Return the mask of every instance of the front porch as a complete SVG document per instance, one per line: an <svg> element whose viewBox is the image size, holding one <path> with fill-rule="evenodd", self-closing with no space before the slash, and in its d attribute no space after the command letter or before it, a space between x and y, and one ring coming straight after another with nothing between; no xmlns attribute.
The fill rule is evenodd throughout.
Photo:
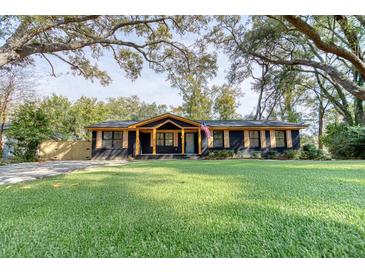
<svg viewBox="0 0 365 274"><path fill-rule="evenodd" d="M179 121L177 120L167 119L163 121L153 122L143 125L136 125L135 145L134 156L137 158L141 158L141 156L145 156L148 158L160 158L164 157L169 158L175 158L179 156L191 155L194 156L201 155L202 151L202 147L201 145L202 141L200 125L193 125L189 123Z"/></svg>

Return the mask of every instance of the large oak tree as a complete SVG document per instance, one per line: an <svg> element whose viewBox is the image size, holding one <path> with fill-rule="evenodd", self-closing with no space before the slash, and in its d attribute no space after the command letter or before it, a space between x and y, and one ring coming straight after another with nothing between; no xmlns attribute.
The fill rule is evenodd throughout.
<svg viewBox="0 0 365 274"><path fill-rule="evenodd" d="M230 80L242 81L250 76L254 70L254 64L259 63L269 64L274 70L285 71L295 71L301 73L303 78L310 77L316 82L316 75L331 85L335 92L323 90L324 94L339 111L350 124L353 119L348 114L348 99L353 99L355 110L355 123L365 123L363 104L365 97L365 89L363 85L365 63L363 57L365 27L363 17L359 16L253 16L245 20L238 16L220 16L214 29L207 37L213 42L224 49L230 58L232 64L229 76ZM286 81L293 79L289 77Z"/></svg>
<svg viewBox="0 0 365 274"><path fill-rule="evenodd" d="M103 84L108 84L111 80L106 71L101 70L98 65L98 59L107 52L111 54L117 63L130 79L135 79L139 76L143 66L143 62L147 62L151 68L157 72L168 72L169 77L173 77L176 71L189 70L191 62L198 58L204 50L201 46L198 50L194 47L190 37L186 37L187 33L193 35L200 32L208 22L209 18L200 16L105 16L91 15L87 16L0 16L0 60L0 68L4 68L10 64L28 63L33 61L36 56L40 57L50 65L51 73L56 74L55 59L67 63L75 74L79 74L88 79L98 79ZM203 60L214 63L214 56Z"/></svg>

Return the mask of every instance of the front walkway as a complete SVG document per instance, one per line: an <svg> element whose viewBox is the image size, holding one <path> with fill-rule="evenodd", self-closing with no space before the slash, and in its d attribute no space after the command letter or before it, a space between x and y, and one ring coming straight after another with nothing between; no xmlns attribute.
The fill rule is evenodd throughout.
<svg viewBox="0 0 365 274"><path fill-rule="evenodd" d="M9 164L4 166L0 166L0 185L10 184L33 180L41 178L46 177L54 176L70 172L76 170L107 165L116 165L125 164L127 161L105 161L99 160L95 161L89 160L83 161L57 161L37 162L25 163L13 164Z"/></svg>

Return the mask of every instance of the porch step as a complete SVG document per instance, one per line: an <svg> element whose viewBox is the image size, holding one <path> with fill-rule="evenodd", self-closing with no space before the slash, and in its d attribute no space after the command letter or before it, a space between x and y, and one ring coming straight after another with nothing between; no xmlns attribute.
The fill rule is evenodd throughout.
<svg viewBox="0 0 365 274"><path fill-rule="evenodd" d="M155 155L151 154L141 154L143 155L139 155L135 156L135 159L138 160L142 160L161 159L199 159L200 157L199 155L195 154L188 155L174 154L159 154Z"/></svg>

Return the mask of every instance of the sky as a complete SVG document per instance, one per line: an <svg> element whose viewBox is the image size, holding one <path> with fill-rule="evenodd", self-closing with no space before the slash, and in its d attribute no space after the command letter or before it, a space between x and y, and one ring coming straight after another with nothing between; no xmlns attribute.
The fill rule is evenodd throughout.
<svg viewBox="0 0 365 274"><path fill-rule="evenodd" d="M124 73L115 62L111 56L105 56L99 60L98 66L106 70L112 79L112 83L107 86L100 85L98 81L91 82L90 80L86 80L81 76L74 76L68 73L70 71L67 65L57 60L53 60L57 77L51 76L51 71L49 66L45 60L40 58L36 59L35 73L39 76L40 80L37 89L41 96L46 96L53 93L66 96L73 102L82 96L95 97L101 100L111 97L127 96L136 95L142 100L149 103L155 102L159 104L163 104L177 106L181 104L182 100L178 89L172 88L166 78L166 74L157 74L145 64L140 77L135 81L126 78ZM240 105L237 111L243 116L251 113L256 106L257 95L251 89L250 80L246 80L241 86L244 95L239 99ZM216 77L210 81L210 84L224 84L226 72L230 65L226 56L218 52L218 60L219 70Z"/></svg>

